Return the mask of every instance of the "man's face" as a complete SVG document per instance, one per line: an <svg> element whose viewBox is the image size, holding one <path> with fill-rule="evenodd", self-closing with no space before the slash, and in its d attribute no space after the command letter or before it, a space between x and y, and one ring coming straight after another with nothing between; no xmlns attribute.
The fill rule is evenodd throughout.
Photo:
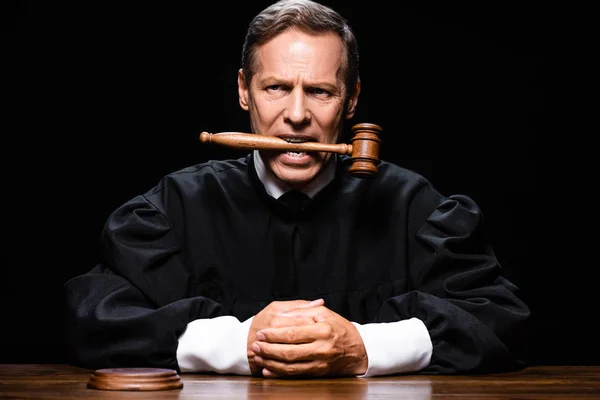
<svg viewBox="0 0 600 400"><path fill-rule="evenodd" d="M336 143L340 137L342 120L353 116L359 90L358 86L344 109L346 90L342 80L338 78L338 71L344 60L344 52L340 38L332 33L317 35L312 35L296 30L287 30L259 48L257 53L258 67L249 87L245 83L241 69L238 75L239 98L242 108L250 112L250 118L253 132L262 135L279 137L291 141L309 141L325 143ZM331 153L319 152L304 153L264 151L260 152L267 166L279 179L297 188L303 187L319 174L331 157Z"/></svg>

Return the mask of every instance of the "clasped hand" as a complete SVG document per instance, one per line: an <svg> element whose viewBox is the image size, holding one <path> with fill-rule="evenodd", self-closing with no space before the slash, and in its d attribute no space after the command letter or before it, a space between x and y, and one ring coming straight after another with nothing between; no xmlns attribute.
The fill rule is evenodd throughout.
<svg viewBox="0 0 600 400"><path fill-rule="evenodd" d="M272 302L253 318L248 337L248 358L252 374L269 378L288 377L348 376L364 374L369 364L362 339L357 329L351 322L324 306L324 301L320 299L311 302L302 300Z"/></svg>

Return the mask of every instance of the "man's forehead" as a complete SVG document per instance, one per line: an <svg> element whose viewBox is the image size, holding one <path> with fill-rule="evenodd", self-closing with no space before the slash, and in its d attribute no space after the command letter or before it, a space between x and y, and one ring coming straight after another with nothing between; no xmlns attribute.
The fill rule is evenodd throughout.
<svg viewBox="0 0 600 400"><path fill-rule="evenodd" d="M284 79L301 74L307 79L324 80L335 80L344 61L344 51L340 37L333 33L311 34L295 30L289 30L280 34L258 48L256 54L256 72L264 76L271 76Z"/></svg>

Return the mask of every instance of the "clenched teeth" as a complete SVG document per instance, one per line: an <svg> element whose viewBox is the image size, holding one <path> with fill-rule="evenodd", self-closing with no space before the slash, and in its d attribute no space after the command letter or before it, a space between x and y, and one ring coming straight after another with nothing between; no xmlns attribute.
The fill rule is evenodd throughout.
<svg viewBox="0 0 600 400"><path fill-rule="evenodd" d="M307 139L297 138L285 138L283 139L290 143L303 143L308 141Z"/></svg>
<svg viewBox="0 0 600 400"><path fill-rule="evenodd" d="M307 154L305 153L307 152L297 152L289 151L285 153L287 154L294 157L302 157Z"/></svg>

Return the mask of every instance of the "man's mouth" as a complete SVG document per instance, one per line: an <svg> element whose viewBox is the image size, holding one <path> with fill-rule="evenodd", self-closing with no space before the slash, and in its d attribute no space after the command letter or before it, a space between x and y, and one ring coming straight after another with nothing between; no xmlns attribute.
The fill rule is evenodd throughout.
<svg viewBox="0 0 600 400"><path fill-rule="evenodd" d="M281 137L281 138L289 143L302 143L316 141L312 138L302 137ZM290 156L300 158L308 154L306 152L296 151L288 151L284 153Z"/></svg>

